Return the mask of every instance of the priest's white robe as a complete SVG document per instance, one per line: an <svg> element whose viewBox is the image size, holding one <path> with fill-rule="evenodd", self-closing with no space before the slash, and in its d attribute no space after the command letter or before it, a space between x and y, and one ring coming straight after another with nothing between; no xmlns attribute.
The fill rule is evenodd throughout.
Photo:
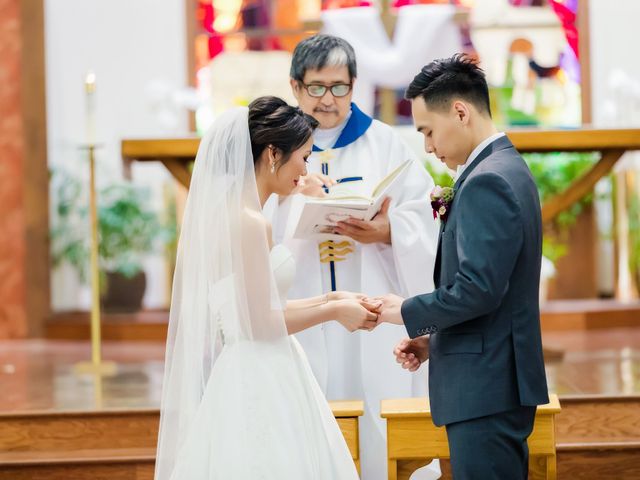
<svg viewBox="0 0 640 480"><path fill-rule="evenodd" d="M389 213L392 244L361 244L343 236L335 242L349 241L336 250L348 252L335 257L333 280L330 263L321 263L320 253L327 254L326 246L321 248L322 241L293 239L293 234L305 197L298 195L280 199L272 218L275 241L285 243L294 254L297 264L297 275L288 297L294 299L321 295L334 289L365 293L370 296L394 293L404 296L411 296L432 291L438 229L428 198L434 184L429 174L391 127L376 120L372 121L353 106L352 115L344 130L351 130L344 146L325 151L312 153L308 166L308 172L325 172L334 179L363 178L348 183L349 189L359 195L369 196L378 182L406 160L412 159L401 194L392 199ZM348 399L364 399L366 413L360 418L362 474L364 480L380 480L387 478L386 447L386 427L379 411L381 399L427 395L427 366L413 374L401 369L392 353L394 346L408 334L403 326L382 324L371 332L360 331L351 333L337 322L331 321L296 334L306 353L318 382L329 400ZM370 123L365 131L362 124L367 118ZM360 124L354 130L352 123Z"/></svg>

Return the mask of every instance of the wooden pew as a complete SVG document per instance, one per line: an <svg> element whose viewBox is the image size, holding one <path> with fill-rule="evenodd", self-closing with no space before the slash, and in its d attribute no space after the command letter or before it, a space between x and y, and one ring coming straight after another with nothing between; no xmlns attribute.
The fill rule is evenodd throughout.
<svg viewBox="0 0 640 480"><path fill-rule="evenodd" d="M359 443L359 419L363 414L364 405L362 400L352 400L350 401L329 401L331 409L344 436L359 474L360 472Z"/></svg>
<svg viewBox="0 0 640 480"><path fill-rule="evenodd" d="M389 480L406 480L417 468L428 463L434 458L445 459L449 458L449 449L445 427L436 427L432 422L428 398L385 399L381 403L381 416L387 420L387 440L388 474ZM533 430L528 442L532 463L542 461L545 479L556 480L555 416L561 410L557 395L551 394L549 404L538 407Z"/></svg>

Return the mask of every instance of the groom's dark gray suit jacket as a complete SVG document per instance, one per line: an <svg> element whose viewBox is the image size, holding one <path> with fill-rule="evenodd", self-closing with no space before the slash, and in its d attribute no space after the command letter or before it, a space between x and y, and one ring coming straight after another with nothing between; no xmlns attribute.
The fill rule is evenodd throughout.
<svg viewBox="0 0 640 480"><path fill-rule="evenodd" d="M547 403L548 397L541 342L539 315L539 285L542 239L540 202L534 180L524 161L507 137L500 137L485 148L460 176L455 185L455 195L446 221L441 226L434 276L436 288L434 292L407 299L402 306L402 317L411 338L430 334L429 394L433 421L439 426L511 410L520 406L532 406Z"/></svg>

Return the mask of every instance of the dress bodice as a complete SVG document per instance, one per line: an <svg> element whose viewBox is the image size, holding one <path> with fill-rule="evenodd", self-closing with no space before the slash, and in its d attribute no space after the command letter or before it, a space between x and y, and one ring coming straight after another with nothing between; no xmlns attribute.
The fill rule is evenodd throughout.
<svg viewBox="0 0 640 480"><path fill-rule="evenodd" d="M223 344L231 344L251 334L243 329L236 310L236 306L233 300L235 296L233 292L236 287L233 275L231 275L220 280L210 287L209 294L209 307L214 316L214 321L219 337ZM284 310L286 306L287 293L292 284L295 277L295 261L291 252L282 245L275 245L269 254L269 258L277 292L277 299L280 303L280 307ZM270 281L269 277L265 278L265 282Z"/></svg>
<svg viewBox="0 0 640 480"><path fill-rule="evenodd" d="M270 253L270 262L278 292L279 298L284 311L286 304L287 294L294 280L296 271L294 258L291 252L282 244L278 244L273 247Z"/></svg>

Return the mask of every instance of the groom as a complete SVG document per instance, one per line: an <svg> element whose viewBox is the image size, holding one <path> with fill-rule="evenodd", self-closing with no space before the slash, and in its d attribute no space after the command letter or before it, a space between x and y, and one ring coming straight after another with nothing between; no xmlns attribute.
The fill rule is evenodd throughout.
<svg viewBox="0 0 640 480"><path fill-rule="evenodd" d="M451 169L457 171L453 197L439 212L441 226L434 276L436 291L404 300L396 295L384 296L379 321L404 324L411 339L403 340L394 351L397 362L412 372L429 357L429 392L433 422L438 426L446 425L454 480L526 479L528 474L528 450L526 441L532 430L537 405L548 403L540 333L538 295L542 240L540 203L535 184L524 161L504 133L498 133L491 120L487 82L482 70L462 54L451 58L435 61L424 67L407 89L406 97L411 100L414 123L424 137L426 150L433 153Z"/></svg>

